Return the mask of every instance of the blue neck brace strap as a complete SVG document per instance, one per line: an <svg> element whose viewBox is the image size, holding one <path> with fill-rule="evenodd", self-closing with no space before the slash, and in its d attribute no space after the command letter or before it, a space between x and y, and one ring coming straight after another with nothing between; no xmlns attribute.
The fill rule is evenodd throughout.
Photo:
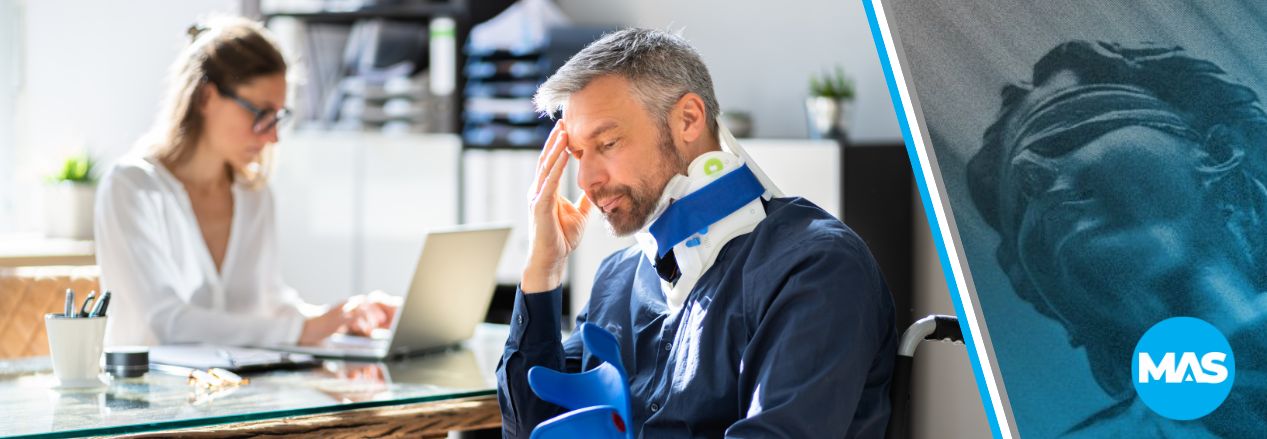
<svg viewBox="0 0 1267 439"><path fill-rule="evenodd" d="M655 240L657 247L657 257L662 258L676 245L688 239L694 234L706 231L708 227L763 195L766 190L746 164L745 164L668 206L660 217L648 228Z"/></svg>

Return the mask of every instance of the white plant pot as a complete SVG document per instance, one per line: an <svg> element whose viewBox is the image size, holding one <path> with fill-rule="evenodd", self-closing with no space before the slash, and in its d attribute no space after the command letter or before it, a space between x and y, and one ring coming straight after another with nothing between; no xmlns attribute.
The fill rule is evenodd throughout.
<svg viewBox="0 0 1267 439"><path fill-rule="evenodd" d="M64 182L47 185L45 189L44 205L45 216L45 234L50 237L89 240L93 238L93 222L96 185Z"/></svg>
<svg viewBox="0 0 1267 439"><path fill-rule="evenodd" d="M848 119L851 115L851 101L825 97L808 97L806 101L806 106L809 138L814 139L833 139L844 135L849 129Z"/></svg>

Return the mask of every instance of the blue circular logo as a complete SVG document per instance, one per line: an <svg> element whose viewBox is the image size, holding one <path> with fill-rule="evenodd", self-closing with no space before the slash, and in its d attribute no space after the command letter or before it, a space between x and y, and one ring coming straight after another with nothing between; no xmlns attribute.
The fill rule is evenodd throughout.
<svg viewBox="0 0 1267 439"><path fill-rule="evenodd" d="M1203 320L1190 317L1175 317L1161 321L1148 330L1137 343L1132 360L1132 377L1134 386L1141 400L1152 410L1162 416L1176 420L1190 420L1200 418L1212 412L1220 406L1229 394L1235 378L1235 361L1230 345L1224 335L1214 326Z"/></svg>

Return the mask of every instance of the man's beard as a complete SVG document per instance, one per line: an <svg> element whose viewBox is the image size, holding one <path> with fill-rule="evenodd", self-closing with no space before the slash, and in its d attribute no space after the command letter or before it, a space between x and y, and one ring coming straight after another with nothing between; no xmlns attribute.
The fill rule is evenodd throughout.
<svg viewBox="0 0 1267 439"><path fill-rule="evenodd" d="M659 151L661 160L654 173L647 178L640 179L636 187L621 185L608 186L597 192L589 194L591 200L600 200L615 196L622 196L628 200L628 208L620 208L611 212L600 211L604 217L610 234L620 237L629 236L645 226L651 214L654 210L667 184L675 174L684 174L688 165L676 148L668 134L668 126L660 128Z"/></svg>

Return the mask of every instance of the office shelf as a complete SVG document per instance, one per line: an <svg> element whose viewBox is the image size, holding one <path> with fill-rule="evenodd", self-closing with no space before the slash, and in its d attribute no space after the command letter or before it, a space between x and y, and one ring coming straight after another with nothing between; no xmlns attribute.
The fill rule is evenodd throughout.
<svg viewBox="0 0 1267 439"><path fill-rule="evenodd" d="M276 17L285 17L294 18L311 22L327 22L331 23L352 22L365 19L383 19L413 21L427 19L435 17L457 17L465 15L465 8L459 4L438 3L403 6L377 7L346 11L269 11L262 14L266 21Z"/></svg>

